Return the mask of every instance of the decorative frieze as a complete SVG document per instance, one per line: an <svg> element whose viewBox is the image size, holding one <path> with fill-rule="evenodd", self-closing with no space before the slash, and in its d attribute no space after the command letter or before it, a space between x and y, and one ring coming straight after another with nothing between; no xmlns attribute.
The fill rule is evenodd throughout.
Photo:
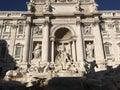
<svg viewBox="0 0 120 90"><path fill-rule="evenodd" d="M109 17L114 18L112 17L116 18L119 18L120 16L120 11L102 11L104 12L100 11L102 12L102 17L105 18Z"/></svg>

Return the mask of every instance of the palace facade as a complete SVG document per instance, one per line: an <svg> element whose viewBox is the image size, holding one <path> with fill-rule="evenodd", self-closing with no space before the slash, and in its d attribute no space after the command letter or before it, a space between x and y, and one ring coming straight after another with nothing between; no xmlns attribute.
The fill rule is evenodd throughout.
<svg viewBox="0 0 120 90"><path fill-rule="evenodd" d="M103 11L97 10L98 6L94 0L31 0L27 4L28 11L0 11L0 66L3 67L3 74L7 70L11 68L15 65L22 68L29 68L28 65L38 67L42 64L47 68L46 66L51 63L60 66L58 70L68 70L68 66L74 63L76 65L78 65L74 67L79 67L78 71L85 71L85 62L94 62L94 60L99 67L94 70L98 71L106 69L106 65L107 66L117 67L120 63L120 11L114 10L116 11Z"/></svg>

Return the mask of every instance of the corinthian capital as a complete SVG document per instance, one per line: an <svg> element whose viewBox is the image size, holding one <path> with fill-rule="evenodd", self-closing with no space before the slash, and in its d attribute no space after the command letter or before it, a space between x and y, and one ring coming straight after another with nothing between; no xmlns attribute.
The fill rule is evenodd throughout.
<svg viewBox="0 0 120 90"><path fill-rule="evenodd" d="M76 25L79 25L80 23L80 17L77 17L76 20Z"/></svg>
<svg viewBox="0 0 120 90"><path fill-rule="evenodd" d="M31 24L31 17L27 17L26 24L26 25Z"/></svg>

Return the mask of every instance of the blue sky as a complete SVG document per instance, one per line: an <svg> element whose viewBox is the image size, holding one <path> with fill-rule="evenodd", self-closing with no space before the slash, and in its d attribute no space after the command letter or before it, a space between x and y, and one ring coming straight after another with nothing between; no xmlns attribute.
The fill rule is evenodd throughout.
<svg viewBox="0 0 120 90"><path fill-rule="evenodd" d="M30 1L28 0L0 0L1 1L0 4L0 11L26 11L26 2ZM102 10L120 10L120 0L97 0L95 1L99 4L99 8L97 9Z"/></svg>

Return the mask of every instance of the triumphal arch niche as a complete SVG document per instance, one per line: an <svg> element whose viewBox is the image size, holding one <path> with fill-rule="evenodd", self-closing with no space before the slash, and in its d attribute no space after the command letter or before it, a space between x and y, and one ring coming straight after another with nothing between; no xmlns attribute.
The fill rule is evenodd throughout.
<svg viewBox="0 0 120 90"><path fill-rule="evenodd" d="M52 62L55 62L58 58L59 54L62 52L66 52L71 58L71 59L76 62L76 60L73 54L73 49L74 51L76 47L75 46L75 36L76 38L75 33L72 28L68 26L63 25L61 26L60 26L54 29L51 35L51 44L52 42L51 46L53 47L51 51L55 51L51 53L54 53L54 56L51 57L53 57ZM74 53L75 55L75 52ZM73 59L74 57L74 60Z"/></svg>
<svg viewBox="0 0 120 90"><path fill-rule="evenodd" d="M92 12L96 11L95 4L94 0L80 1L82 0L35 0L31 0L31 1L28 5L28 11L34 13L34 15L32 18L32 33L31 37L32 39L30 48L31 46L32 50L31 48L30 58L30 69L34 69L38 72L44 72L44 73L50 71L49 69L51 68L53 74L59 76L74 76L72 75L80 76L80 72L85 73L86 71L84 65L85 62L84 59L89 59L93 60L94 56L94 45L92 50L92 46L94 43L94 39L90 37L90 40L85 40L84 42L84 33L88 36L92 36L92 27L94 23L94 19L90 16L89 15L90 21L87 21L86 16L82 21L82 15L85 13L89 14ZM84 23L88 22L91 24L88 27L84 25ZM40 70L42 67L43 71ZM89 7L91 8L86 8Z"/></svg>
<svg viewBox="0 0 120 90"><path fill-rule="evenodd" d="M68 66L67 67L68 62L69 64L74 62L75 64L76 60L76 55L75 57L76 53L76 44L75 46L76 42L75 37L75 33L71 27L63 25L61 25L54 29L51 35L51 48L52 46L51 51L51 55L52 53L51 58L52 56L51 60L52 62L57 64L60 63L61 63L62 67L62 69L66 70Z"/></svg>

